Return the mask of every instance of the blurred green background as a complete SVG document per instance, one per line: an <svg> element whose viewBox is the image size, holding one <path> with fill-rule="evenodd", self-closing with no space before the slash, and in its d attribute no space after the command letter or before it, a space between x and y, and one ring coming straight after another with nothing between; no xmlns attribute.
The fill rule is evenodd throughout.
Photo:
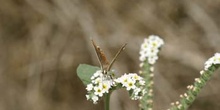
<svg viewBox="0 0 220 110"><path fill-rule="evenodd" d="M139 71L139 48L144 38L152 34L160 35L166 43L162 49L159 60L155 66L155 85L154 110L164 110L169 108L170 103L179 99L179 94L186 92L186 86L192 84L195 78L199 76L199 71L203 69L204 62L216 52L220 51L220 0L0 0L0 110L103 110L103 101L95 105L85 99L86 90L82 83L76 75L76 69L79 64L84 63L98 66L98 62L90 41L92 37L103 50L110 61L123 43L128 43L126 49L118 58L113 67L117 72L118 77L124 73ZM220 92L220 79L218 70L199 96L189 110L220 110ZM111 98L111 110L138 110L138 102L130 100L125 90L119 90L114 92Z"/></svg>

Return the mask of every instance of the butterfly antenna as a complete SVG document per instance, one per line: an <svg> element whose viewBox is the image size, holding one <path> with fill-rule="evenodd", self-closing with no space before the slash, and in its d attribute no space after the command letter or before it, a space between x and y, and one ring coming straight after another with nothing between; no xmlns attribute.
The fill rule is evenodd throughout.
<svg viewBox="0 0 220 110"><path fill-rule="evenodd" d="M124 44L116 54L112 61L111 61L109 66L108 67L107 71L110 71L111 68L116 59L119 55L125 48L125 47L127 44L128 43Z"/></svg>

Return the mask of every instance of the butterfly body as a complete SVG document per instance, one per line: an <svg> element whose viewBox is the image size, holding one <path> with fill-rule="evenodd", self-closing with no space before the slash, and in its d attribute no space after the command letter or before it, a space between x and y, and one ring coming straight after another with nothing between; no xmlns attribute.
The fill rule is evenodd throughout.
<svg viewBox="0 0 220 110"><path fill-rule="evenodd" d="M110 74L108 74L111 68L117 57L121 52L121 51L125 49L126 44L123 45L116 54L115 56L110 63L108 61L104 53L100 48L100 47L96 45L96 43L92 40L91 40L93 45L95 49L95 51L99 61L102 73L105 75L110 75L111 78L113 76Z"/></svg>

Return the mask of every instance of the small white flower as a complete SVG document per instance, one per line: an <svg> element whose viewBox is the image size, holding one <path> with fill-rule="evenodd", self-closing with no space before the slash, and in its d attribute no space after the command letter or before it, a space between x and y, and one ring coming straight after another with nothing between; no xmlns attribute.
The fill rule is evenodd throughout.
<svg viewBox="0 0 220 110"><path fill-rule="evenodd" d="M86 95L86 99L89 100L90 98L90 96L88 95Z"/></svg>
<svg viewBox="0 0 220 110"><path fill-rule="evenodd" d="M144 61L146 60L146 56L143 56L143 55L139 57L139 60L143 62Z"/></svg>
<svg viewBox="0 0 220 110"><path fill-rule="evenodd" d="M164 43L164 42L159 36L155 35L150 35L149 37L149 41L156 42L160 45L159 46L163 45Z"/></svg>
<svg viewBox="0 0 220 110"><path fill-rule="evenodd" d="M142 48L143 50L148 48L149 45L148 42L144 42L141 46L141 50ZM145 40L147 40L146 38Z"/></svg>
<svg viewBox="0 0 220 110"><path fill-rule="evenodd" d="M119 77L119 82L122 83L122 86L126 86L126 84L127 84L129 79L128 78L127 74L123 75L120 79Z"/></svg>
<svg viewBox="0 0 220 110"><path fill-rule="evenodd" d="M102 88L102 92L104 93L108 93L111 86L110 83L107 82L105 83L100 84L101 87L99 88Z"/></svg>
<svg viewBox="0 0 220 110"><path fill-rule="evenodd" d="M102 78L99 77L97 78L91 81L93 82L91 83L98 84L102 82Z"/></svg>
<svg viewBox="0 0 220 110"><path fill-rule="evenodd" d="M93 94L92 99L93 103L96 104L97 104L98 98L99 100L98 96L94 95Z"/></svg>
<svg viewBox="0 0 220 110"><path fill-rule="evenodd" d="M125 86L127 90L135 89L136 87L134 83L135 82L131 80L129 81L125 84Z"/></svg>
<svg viewBox="0 0 220 110"><path fill-rule="evenodd" d="M102 76L103 75L101 70L99 70L95 72L93 76L96 77Z"/></svg>
<svg viewBox="0 0 220 110"><path fill-rule="evenodd" d="M140 85L145 85L145 81L143 80L141 80L139 81Z"/></svg>
<svg viewBox="0 0 220 110"><path fill-rule="evenodd" d="M219 64L220 62L220 53L216 53L214 56L214 62L212 63L216 64Z"/></svg>
<svg viewBox="0 0 220 110"><path fill-rule="evenodd" d="M87 91L91 91L93 89L93 85L92 84L88 84L86 88Z"/></svg>
<svg viewBox="0 0 220 110"><path fill-rule="evenodd" d="M154 64L158 58L158 56L150 56L148 59L149 64Z"/></svg>
<svg viewBox="0 0 220 110"><path fill-rule="evenodd" d="M104 92L103 91L102 87L98 86L100 87L94 87L95 92L94 93L94 94L99 96L102 97Z"/></svg>
<svg viewBox="0 0 220 110"><path fill-rule="evenodd" d="M98 77L102 77L103 75L101 70L97 70L93 75L91 78L91 80L93 80L97 78Z"/></svg>
<svg viewBox="0 0 220 110"><path fill-rule="evenodd" d="M136 80L142 80L143 78L137 75L138 74L133 74L133 78Z"/></svg>
<svg viewBox="0 0 220 110"><path fill-rule="evenodd" d="M207 69L212 66L214 64L220 64L220 53L215 53L215 55L207 60L205 63L205 70L209 70Z"/></svg>
<svg viewBox="0 0 220 110"><path fill-rule="evenodd" d="M138 92L141 92L141 89L140 88L136 88L134 91L134 93L136 96L140 93Z"/></svg>

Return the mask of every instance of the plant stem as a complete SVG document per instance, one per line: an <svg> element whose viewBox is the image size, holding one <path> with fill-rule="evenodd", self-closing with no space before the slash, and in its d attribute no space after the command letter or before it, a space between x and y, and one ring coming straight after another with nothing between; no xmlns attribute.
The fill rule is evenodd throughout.
<svg viewBox="0 0 220 110"><path fill-rule="evenodd" d="M110 93L106 93L108 94L105 94L104 99L104 105L105 109L103 110L110 110L110 105L109 107L110 103Z"/></svg>
<svg viewBox="0 0 220 110"><path fill-rule="evenodd" d="M153 106L153 74L151 70L149 69L153 66L151 65L146 61L145 61L143 66L142 69L142 75L146 83L145 82L146 87L144 87L148 90L148 94L147 92L140 101L140 110L152 110Z"/></svg>

